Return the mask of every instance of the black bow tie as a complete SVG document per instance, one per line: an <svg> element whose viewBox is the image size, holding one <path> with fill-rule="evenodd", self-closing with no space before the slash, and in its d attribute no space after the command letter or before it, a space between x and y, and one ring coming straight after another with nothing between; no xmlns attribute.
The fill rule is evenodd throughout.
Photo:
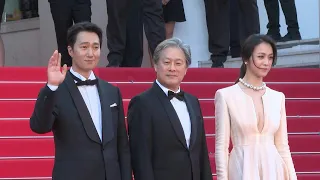
<svg viewBox="0 0 320 180"><path fill-rule="evenodd" d="M78 82L75 84L78 86L88 85L86 86L92 85L96 85L98 81L97 79L91 80L87 80L83 81L74 75L70 72L71 77Z"/></svg>
<svg viewBox="0 0 320 180"><path fill-rule="evenodd" d="M169 90L168 92L168 96L169 100L170 100L174 97L181 101L185 100L184 99L184 93L185 92L181 91L178 93L174 93L174 92Z"/></svg>

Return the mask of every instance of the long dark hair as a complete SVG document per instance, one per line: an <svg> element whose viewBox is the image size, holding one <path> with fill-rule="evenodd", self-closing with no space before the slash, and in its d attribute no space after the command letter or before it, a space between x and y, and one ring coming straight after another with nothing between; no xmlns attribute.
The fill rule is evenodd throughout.
<svg viewBox="0 0 320 180"><path fill-rule="evenodd" d="M273 53L273 60L272 65L273 67L276 63L277 57L277 50L276 45L274 41L271 37L266 35L255 34L248 37L243 44L241 50L242 65L241 65L239 78L236 81L235 83L238 83L240 78L242 78L245 76L247 68L245 62L249 61L250 57L251 57L256 46L257 46L262 43L266 43L270 45L272 47Z"/></svg>

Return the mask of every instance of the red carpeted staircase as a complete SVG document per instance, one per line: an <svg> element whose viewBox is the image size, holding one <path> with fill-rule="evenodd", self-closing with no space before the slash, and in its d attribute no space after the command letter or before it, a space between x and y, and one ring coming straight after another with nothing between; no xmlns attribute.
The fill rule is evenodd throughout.
<svg viewBox="0 0 320 180"><path fill-rule="evenodd" d="M52 133L39 135L32 132L29 127L29 118L33 110L36 98L40 88L44 86L46 79L46 68L0 68L0 75L0 180L7 179L51 179L51 175L54 158L54 147ZM289 143L299 180L320 180L320 81L320 69L273 69L265 80L268 86L276 90L284 92L287 98L286 102L289 139ZM199 98L204 118L210 159L214 178L215 178L214 147L214 94L217 89L233 84L238 76L239 69L204 69L197 68L190 69L182 85L182 89L197 96ZM102 68L95 71L98 76L114 84L120 88L124 101L124 107L126 112L130 98L146 89L150 87L155 77L154 69L110 69Z"/></svg>

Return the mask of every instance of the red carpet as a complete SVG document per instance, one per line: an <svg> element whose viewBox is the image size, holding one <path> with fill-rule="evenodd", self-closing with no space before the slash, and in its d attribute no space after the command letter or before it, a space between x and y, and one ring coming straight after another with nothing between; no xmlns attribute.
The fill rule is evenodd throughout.
<svg viewBox="0 0 320 180"><path fill-rule="evenodd" d="M45 85L46 77L46 68L2 68L0 71L0 135L0 180L5 178L10 179L14 178L35 179L38 177L44 177L40 179L50 179L53 164L54 152L54 147L52 133L40 135L31 132L29 125L29 118L33 110L34 105L39 89ZM287 99L286 103L288 120L289 143L299 180L316 180L320 179L320 95L320 69L295 69L273 69L266 80L267 84L270 88L284 92ZM211 161L212 171L215 174L214 153L214 95L217 89L233 84L238 76L239 69L204 69L197 68L190 69L182 85L182 89L197 96L200 100L201 107L205 120L205 124L209 153ZM126 112L130 98L150 87L155 77L154 69L108 69L105 68L94 71L98 76L114 84L120 88L124 101L124 107Z"/></svg>

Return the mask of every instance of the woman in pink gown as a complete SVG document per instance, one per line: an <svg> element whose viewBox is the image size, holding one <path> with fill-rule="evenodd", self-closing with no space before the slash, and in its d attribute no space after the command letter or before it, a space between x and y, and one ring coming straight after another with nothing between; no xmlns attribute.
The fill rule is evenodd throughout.
<svg viewBox="0 0 320 180"><path fill-rule="evenodd" d="M296 180L297 178L289 147L288 143L287 126L285 104L285 97L283 93L271 89L263 82L263 78L267 75L273 65L276 63L277 51L275 44L270 38L264 35L252 35L246 40L242 46L242 55L243 63L241 67L240 77L234 85L218 90L215 95L216 148L215 153L216 171L218 180ZM233 146L230 154L229 151L230 138Z"/></svg>

